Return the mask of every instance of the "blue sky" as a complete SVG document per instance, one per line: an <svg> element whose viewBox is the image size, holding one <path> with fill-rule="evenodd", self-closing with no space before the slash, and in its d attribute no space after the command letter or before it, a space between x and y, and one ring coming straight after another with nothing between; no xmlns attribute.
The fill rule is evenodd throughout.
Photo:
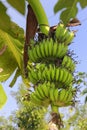
<svg viewBox="0 0 87 130"><path fill-rule="evenodd" d="M74 39L73 43L70 47L71 49L75 51L75 52L78 57L79 62L80 60L80 64L78 64L76 69L77 71L86 72L87 74L87 8L83 10L80 9L79 14L78 12L77 18L81 21L82 25L71 29L75 29L79 31L76 33L76 37ZM17 108L17 107L16 103L14 99L10 94L11 91L17 91L17 89L21 81L20 78L12 89L8 87L9 83L10 80L4 83L3 84L7 94L8 98L8 100L6 104L3 108L4 109L0 110L0 115L4 115L2 114L8 115L10 114L10 112ZM58 0L41 0L41 1L46 12L47 16L49 20L50 26L58 24L59 20L59 13L58 13L55 15L53 11L53 7L57 1ZM25 31L26 25L25 27L26 23L25 18L27 17L23 16L20 14L14 9L5 3L5 0L4 1L4 3L7 5L8 9L7 13L10 15L11 19L15 22L20 26L24 28ZM4 0L0 0L2 1Z"/></svg>

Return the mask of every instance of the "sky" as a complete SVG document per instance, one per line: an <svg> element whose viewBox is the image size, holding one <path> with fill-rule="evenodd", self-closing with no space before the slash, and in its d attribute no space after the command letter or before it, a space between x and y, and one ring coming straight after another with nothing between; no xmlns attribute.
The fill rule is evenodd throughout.
<svg viewBox="0 0 87 130"><path fill-rule="evenodd" d="M82 72L86 72L87 74L87 8L86 8L82 10L80 9L79 8L79 12L77 16L77 17L81 22L82 25L77 27L71 28L77 30L78 30L72 44L70 46L71 49L74 50L74 51L78 57L77 60L81 61L80 62L80 64L78 64L76 70ZM5 105L1 111L0 109L0 116L3 115L7 116L11 114L10 113L14 110L17 109L17 105L15 100L10 94L11 91L17 91L18 88L21 82L21 81L20 77L17 81L17 82L13 88L9 88L9 85L10 79L7 81L3 83L4 88L6 92L8 99L7 103ZM58 1L56 0L41 0L41 2L46 12L49 22L50 26L52 26L58 24L59 20L59 13L58 13L55 15L53 11L53 8L55 4ZM17 11L7 4L5 0L0 0L4 2L8 8L7 12L10 16L12 20L13 21L15 22L25 30L26 26L26 16L23 16L17 12Z"/></svg>

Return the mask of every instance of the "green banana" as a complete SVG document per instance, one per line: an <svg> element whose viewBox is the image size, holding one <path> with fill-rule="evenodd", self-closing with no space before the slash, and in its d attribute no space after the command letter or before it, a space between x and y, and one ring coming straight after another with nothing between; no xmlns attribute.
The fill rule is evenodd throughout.
<svg viewBox="0 0 87 130"><path fill-rule="evenodd" d="M63 68L62 71L63 69L63 76L62 81L65 85L66 83L66 81L68 77L68 73L69 74L67 70Z"/></svg>
<svg viewBox="0 0 87 130"><path fill-rule="evenodd" d="M37 88L37 90L42 98L43 98L44 100L45 96L42 89L42 85L40 83Z"/></svg>
<svg viewBox="0 0 87 130"><path fill-rule="evenodd" d="M75 67L75 63L74 62L70 69L72 73L74 71L76 66Z"/></svg>
<svg viewBox="0 0 87 130"><path fill-rule="evenodd" d="M62 82L62 81L64 74L62 69L60 67L59 70L59 77L58 81L61 82Z"/></svg>
<svg viewBox="0 0 87 130"><path fill-rule="evenodd" d="M67 30L65 27L61 37L62 42L65 42L66 40L66 38L69 34L68 28Z"/></svg>
<svg viewBox="0 0 87 130"><path fill-rule="evenodd" d="M63 89L59 92L59 100L60 102L63 101L64 97L65 97L66 91L67 90Z"/></svg>
<svg viewBox="0 0 87 130"><path fill-rule="evenodd" d="M28 74L29 80L31 83L36 84L36 79L34 79L30 71Z"/></svg>
<svg viewBox="0 0 87 130"><path fill-rule="evenodd" d="M54 100L54 92L55 88L53 87L51 87L49 93L49 97L52 103L53 101L54 103L55 98Z"/></svg>
<svg viewBox="0 0 87 130"><path fill-rule="evenodd" d="M41 32L45 34L46 35L48 35L50 27L49 26L48 19L44 10L44 7L43 9L41 2L40 4L40 0L34 1L36 0L27 0L31 6L34 12L36 17L41 30Z"/></svg>
<svg viewBox="0 0 87 130"><path fill-rule="evenodd" d="M72 41L74 37L74 33L72 32L70 32L69 37L66 39L65 44L65 45L69 45Z"/></svg>
<svg viewBox="0 0 87 130"><path fill-rule="evenodd" d="M42 106L43 103L42 102L33 92L30 96L30 100L34 103L38 105Z"/></svg>
<svg viewBox="0 0 87 130"><path fill-rule="evenodd" d="M48 98L49 94L50 88L47 84L48 83L44 83L42 86L42 89L45 96L46 97Z"/></svg>
<svg viewBox="0 0 87 130"><path fill-rule="evenodd" d="M59 100L59 92L57 88L54 90L54 100L55 102Z"/></svg>
<svg viewBox="0 0 87 130"><path fill-rule="evenodd" d="M56 56L58 49L58 45L59 47L58 43L54 42L53 49L53 57L57 57Z"/></svg>
<svg viewBox="0 0 87 130"><path fill-rule="evenodd" d="M68 92L68 91L67 89L64 97L63 100L64 104L65 103L67 102Z"/></svg>
<svg viewBox="0 0 87 130"><path fill-rule="evenodd" d="M48 70L46 66L44 71L43 69L42 76L43 79L41 80L46 80L46 71Z"/></svg>
<svg viewBox="0 0 87 130"><path fill-rule="evenodd" d="M38 56L35 48L36 47L32 48L33 57L34 57L37 62L38 60Z"/></svg>
<svg viewBox="0 0 87 130"><path fill-rule="evenodd" d="M45 54L45 52L44 43L42 43L39 45L42 57L46 57Z"/></svg>
<svg viewBox="0 0 87 130"><path fill-rule="evenodd" d="M65 55L62 62L62 66L66 68L68 68L66 69L70 71L73 72L75 68L75 64L71 58L72 57L66 56Z"/></svg>
<svg viewBox="0 0 87 130"><path fill-rule="evenodd" d="M49 43L48 39L44 44L45 48L44 46L45 50L45 54L48 58L49 54L48 47Z"/></svg>
<svg viewBox="0 0 87 130"><path fill-rule="evenodd" d="M61 58L66 55L68 48L68 46L64 46L64 43L62 43L62 48L61 55L59 57Z"/></svg>
<svg viewBox="0 0 87 130"><path fill-rule="evenodd" d="M70 57L67 57L66 69L67 68L69 68L71 66L72 62Z"/></svg>
<svg viewBox="0 0 87 130"><path fill-rule="evenodd" d="M55 73L56 71L55 78L57 82L59 78L59 68L56 68L56 69Z"/></svg>
<svg viewBox="0 0 87 130"><path fill-rule="evenodd" d="M32 69L30 74L32 75L33 79L36 79L34 80L38 81L38 78L36 73L38 73L33 70Z"/></svg>
<svg viewBox="0 0 87 130"><path fill-rule="evenodd" d="M73 80L73 77L71 73L68 73L68 77L65 83L66 83L67 87Z"/></svg>
<svg viewBox="0 0 87 130"><path fill-rule="evenodd" d="M35 92L34 92L37 97L41 100L43 100L43 98L41 94L39 93L38 88L38 86L35 90Z"/></svg>
<svg viewBox="0 0 87 130"><path fill-rule="evenodd" d="M41 46L37 45L35 47L36 52L38 57L41 58L42 57L40 47Z"/></svg>
<svg viewBox="0 0 87 130"><path fill-rule="evenodd" d="M66 42L66 41L69 37L69 33L70 33L68 29L67 28L64 36L64 42Z"/></svg>
<svg viewBox="0 0 87 130"><path fill-rule="evenodd" d="M40 70L38 70L37 76L39 81L40 80L42 79L42 74Z"/></svg>
<svg viewBox="0 0 87 130"><path fill-rule="evenodd" d="M51 79L51 74L50 69L47 68L46 73L46 77L47 81L50 81Z"/></svg>
<svg viewBox="0 0 87 130"><path fill-rule="evenodd" d="M72 101L73 97L72 91L71 93L70 91L67 98L67 102L68 102Z"/></svg>
<svg viewBox="0 0 87 130"><path fill-rule="evenodd" d="M55 35L57 39L59 39L63 30L64 26L63 24L59 24L57 27L56 32L55 30Z"/></svg>
<svg viewBox="0 0 87 130"><path fill-rule="evenodd" d="M49 56L52 56L53 50L53 40L51 38L48 45L48 48Z"/></svg>
<svg viewBox="0 0 87 130"><path fill-rule="evenodd" d="M30 61L35 62L36 60L33 55L33 54L32 50L29 50L28 53Z"/></svg>
<svg viewBox="0 0 87 130"><path fill-rule="evenodd" d="M68 57L66 56L65 55L62 62L62 66L64 66L68 63L67 62Z"/></svg>

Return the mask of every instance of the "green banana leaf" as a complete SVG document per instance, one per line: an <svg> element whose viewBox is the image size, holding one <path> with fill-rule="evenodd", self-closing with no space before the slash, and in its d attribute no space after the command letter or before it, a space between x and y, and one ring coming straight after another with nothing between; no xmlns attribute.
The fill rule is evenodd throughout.
<svg viewBox="0 0 87 130"><path fill-rule="evenodd" d="M63 22L66 25L69 21L71 18L75 18L77 13L78 13L78 8L77 7L78 0L58 0L55 6L54 6L54 13L57 13L58 11L62 11L60 15L60 18ZM63 11L62 10L63 10Z"/></svg>
<svg viewBox="0 0 87 130"><path fill-rule="evenodd" d="M22 66L23 62L22 58L22 54L21 50L18 46L21 44L20 41L17 40L13 38L8 34L1 30L0 31L0 80L1 82L7 80L15 70L17 67L21 69L22 71Z"/></svg>
<svg viewBox="0 0 87 130"><path fill-rule="evenodd" d="M13 0L15 1L11 0L7 0L8 3L12 6L18 11L22 14L24 15L25 13L25 0Z"/></svg>
<svg viewBox="0 0 87 130"><path fill-rule="evenodd" d="M5 104L7 100L7 97L5 92L1 84L0 85L0 109L2 109L2 108Z"/></svg>
<svg viewBox="0 0 87 130"><path fill-rule="evenodd" d="M24 44L25 40L24 35L24 29L20 27L14 22L11 21L11 24L8 30L8 33L14 38L15 38L20 41L20 44L16 45L21 49L23 49Z"/></svg>
<svg viewBox="0 0 87 130"><path fill-rule="evenodd" d="M10 18L7 14L7 12L6 14L7 9L2 3L1 1L0 3L0 29L1 29L7 32L10 27Z"/></svg>

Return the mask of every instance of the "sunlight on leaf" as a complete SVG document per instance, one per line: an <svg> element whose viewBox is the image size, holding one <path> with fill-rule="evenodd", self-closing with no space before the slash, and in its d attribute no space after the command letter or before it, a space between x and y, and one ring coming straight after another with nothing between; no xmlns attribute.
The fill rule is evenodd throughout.
<svg viewBox="0 0 87 130"><path fill-rule="evenodd" d="M7 97L5 92L1 84L0 85L0 109L2 109L2 108L5 104L7 100Z"/></svg>
<svg viewBox="0 0 87 130"><path fill-rule="evenodd" d="M3 41L3 44L4 42L6 46L7 45L9 49L10 49L14 56L14 57L16 60L20 68L21 68L22 62L22 55L20 50L17 46L21 43L19 41L13 38L8 34L1 30L0 31L0 39L4 40ZM8 54L7 53L7 55L8 55Z"/></svg>

